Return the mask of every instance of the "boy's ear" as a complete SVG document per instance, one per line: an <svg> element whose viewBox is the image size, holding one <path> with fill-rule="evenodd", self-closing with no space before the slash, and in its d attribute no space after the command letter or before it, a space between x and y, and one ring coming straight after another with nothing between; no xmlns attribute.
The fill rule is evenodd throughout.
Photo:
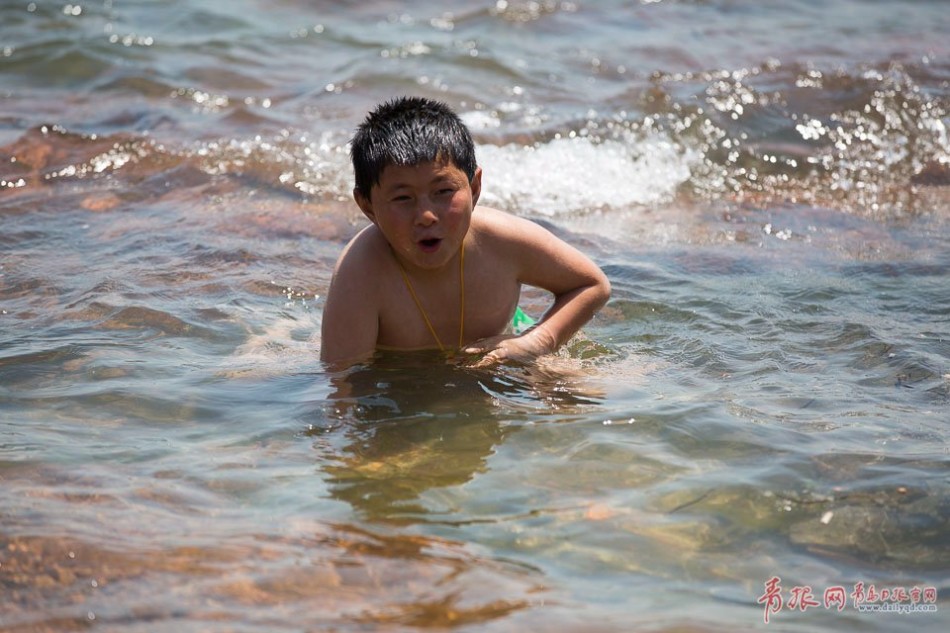
<svg viewBox="0 0 950 633"><path fill-rule="evenodd" d="M477 167L470 183L470 187L472 192L473 206L477 205L481 190L481 184L482 168Z"/></svg>
<svg viewBox="0 0 950 633"><path fill-rule="evenodd" d="M367 218L375 224L376 220L370 199L365 196L356 188L354 188L353 193L354 199L361 210Z"/></svg>

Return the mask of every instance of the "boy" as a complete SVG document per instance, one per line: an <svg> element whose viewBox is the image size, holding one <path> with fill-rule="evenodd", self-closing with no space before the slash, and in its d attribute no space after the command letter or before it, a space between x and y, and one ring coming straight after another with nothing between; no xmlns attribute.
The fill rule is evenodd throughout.
<svg viewBox="0 0 950 633"><path fill-rule="evenodd" d="M444 104L427 99L404 97L377 106L358 128L350 146L355 175L354 201L372 223L347 244L337 263L323 312L321 360L337 366L365 360L377 349L416 350L434 348L480 356L475 366L486 366L506 360L525 361L553 352L570 338L610 297L610 285L604 273L587 257L535 223L486 207L476 206L481 189L481 169L476 165L473 138L458 116ZM522 283L545 289L554 294L554 302L538 323L520 336L510 333Z"/></svg>

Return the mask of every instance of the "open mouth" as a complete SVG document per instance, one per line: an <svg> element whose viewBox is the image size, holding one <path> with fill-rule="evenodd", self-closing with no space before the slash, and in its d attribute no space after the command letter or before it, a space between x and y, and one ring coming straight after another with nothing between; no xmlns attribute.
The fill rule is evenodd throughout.
<svg viewBox="0 0 950 633"><path fill-rule="evenodd" d="M436 250L441 242L441 239L437 238L427 238L419 241L419 245L423 250L428 252Z"/></svg>

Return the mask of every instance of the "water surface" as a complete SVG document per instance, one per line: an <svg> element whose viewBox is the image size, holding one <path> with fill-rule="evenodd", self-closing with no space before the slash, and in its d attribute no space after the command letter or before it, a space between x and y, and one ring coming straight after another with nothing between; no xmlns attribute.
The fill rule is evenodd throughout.
<svg viewBox="0 0 950 633"><path fill-rule="evenodd" d="M173 2L0 2L0 628L5 630L238 631L412 631L437 628L479 631L726 631L765 628L767 582L779 577L783 601L767 625L782 630L937 630L947 623L950 516L947 405L950 400L950 183L948 14L940 1L735 2L731 1L355 3L177 0ZM343 373L327 373L318 361L321 304L337 255L365 222L352 202L346 143L366 109L397 94L434 95L458 109L476 136L487 202L543 223L603 266L614 287L613 299L562 353L535 366L475 371L427 354L387 354ZM891 595L865 604L919 605L937 612L862 613L850 595L859 583ZM818 600L838 585L850 594L844 609L795 603L807 586ZM546 306L544 295L526 289L522 306L537 316Z"/></svg>

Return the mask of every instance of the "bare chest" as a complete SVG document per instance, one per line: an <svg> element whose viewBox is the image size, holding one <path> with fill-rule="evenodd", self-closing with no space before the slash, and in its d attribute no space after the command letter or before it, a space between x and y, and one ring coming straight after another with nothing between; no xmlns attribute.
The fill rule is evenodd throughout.
<svg viewBox="0 0 950 633"><path fill-rule="evenodd" d="M509 326L520 295L520 285L515 278L505 276L501 270L491 266L469 264L464 274L464 286L458 275L442 278L439 283L427 283L420 279L406 281L398 271L388 277L387 289L380 310L377 346L405 350L433 348L457 349L460 339L463 345L479 339L502 334Z"/></svg>

